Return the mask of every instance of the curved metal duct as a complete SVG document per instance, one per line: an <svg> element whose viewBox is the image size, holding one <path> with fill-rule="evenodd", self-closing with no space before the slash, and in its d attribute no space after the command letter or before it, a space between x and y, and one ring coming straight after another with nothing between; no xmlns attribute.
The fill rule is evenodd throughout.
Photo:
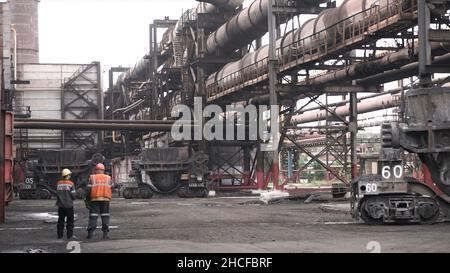
<svg viewBox="0 0 450 273"><path fill-rule="evenodd" d="M218 30L214 32L208 37L206 49L207 53L212 54L216 52L220 48L227 48L231 51L243 46L260 37L267 32L267 24L268 6L269 0L256 0L252 4L219 28Z"/></svg>
<svg viewBox="0 0 450 273"><path fill-rule="evenodd" d="M255 0L251 5L240 12L208 37L206 49L208 54L213 54L219 50L234 51L244 46L261 37L268 32L268 10L269 0ZM319 1L320 3L325 1L305 0L298 4L305 6L317 5ZM277 5L281 5L292 6L296 4L289 0L277 0ZM280 24L285 23L288 19L288 17L284 18L280 18Z"/></svg>
<svg viewBox="0 0 450 273"><path fill-rule="evenodd" d="M149 64L149 60L144 58L143 58L131 68L124 74L123 79L128 81L131 80L145 80L145 79L148 74Z"/></svg>
<svg viewBox="0 0 450 273"><path fill-rule="evenodd" d="M389 12L388 5L393 6L402 3L407 4L408 0L345 0L341 6L324 10L315 18L307 21L299 28L288 33L278 41L276 46L277 50L278 58L285 61L292 56L299 56L312 54L306 49L313 48L319 39L323 41L323 38L328 37L331 44L336 31L336 26L345 23L346 28L352 27L351 23L345 20L356 15L356 19L351 21L357 24L366 19L370 12L378 12L383 16ZM258 29L263 26L267 29L265 22L267 18L267 12L257 8L267 7L268 0L257 0L249 7L221 27L208 38L207 50L210 54L222 47L231 43L237 47L250 39L254 40L249 33L258 33ZM262 69L267 70L267 66L254 65L259 61L268 58L268 49L263 47L258 50L247 54L239 61L230 64L226 66L221 70L213 74L208 77L207 86L215 84L222 88L233 85L233 79L229 76L240 71L243 67L254 66L238 74L245 75L249 73L256 73ZM242 36L247 35L252 38L247 39ZM254 22L260 22L259 26ZM236 24L234 19L238 18ZM253 56L257 56L254 60Z"/></svg>
<svg viewBox="0 0 450 273"><path fill-rule="evenodd" d="M258 50L248 53L240 60L233 62L227 64L219 71L210 75L206 81L206 85L208 86L217 82L221 82L221 86L224 85L233 85L238 79L235 78L235 76L240 78L249 76L253 73L257 73L262 71L267 70L267 62L264 61L267 57L269 53L269 45L261 46ZM283 40L282 38L278 40L275 42L278 49L281 45ZM240 72L241 72L237 75L236 72Z"/></svg>
<svg viewBox="0 0 450 273"><path fill-rule="evenodd" d="M224 9L231 10L235 9L241 5L245 1L243 0L203 0L202 2L208 3L213 5L219 8Z"/></svg>

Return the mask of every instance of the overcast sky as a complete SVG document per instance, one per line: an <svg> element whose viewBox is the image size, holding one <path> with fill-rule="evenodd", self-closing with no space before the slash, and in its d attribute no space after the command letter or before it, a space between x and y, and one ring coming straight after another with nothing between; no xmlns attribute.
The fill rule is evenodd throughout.
<svg viewBox="0 0 450 273"><path fill-rule="evenodd" d="M148 26L155 19L162 19L168 15L172 19L179 19L183 10L193 7L198 3L194 0L41 0L39 6L40 56L41 63L89 63L93 61L99 61L105 66L131 66L148 51Z"/></svg>

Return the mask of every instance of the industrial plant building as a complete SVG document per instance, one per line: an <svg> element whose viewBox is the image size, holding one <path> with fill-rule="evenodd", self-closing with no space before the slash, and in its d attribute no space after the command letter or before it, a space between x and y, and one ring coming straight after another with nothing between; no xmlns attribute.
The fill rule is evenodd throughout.
<svg viewBox="0 0 450 273"><path fill-rule="evenodd" d="M39 0L11 0L0 2L1 91L0 150L0 252L26 251L65 252L67 241L53 242L55 216L53 212L63 173L69 169L74 188L75 234L84 240L84 231L93 214L109 217L110 213L92 213L93 176L98 172L111 178L111 222L105 240L83 241L82 250L88 252L126 251L151 252L368 252L368 243L353 234L369 234L372 228L393 227L374 237L382 250L398 252L449 251L447 224L450 214L450 57L449 0L197 0L176 19L163 15L149 19L149 33L134 33L149 37L147 52L132 66L105 67L97 59L85 64L41 63L39 57ZM21 241L20 228L34 228L39 239L34 243ZM415 227L431 238L430 245L420 245ZM341 249L328 249L330 240ZM409 245L417 243L418 249L408 249ZM405 225L409 229L399 235Z"/></svg>

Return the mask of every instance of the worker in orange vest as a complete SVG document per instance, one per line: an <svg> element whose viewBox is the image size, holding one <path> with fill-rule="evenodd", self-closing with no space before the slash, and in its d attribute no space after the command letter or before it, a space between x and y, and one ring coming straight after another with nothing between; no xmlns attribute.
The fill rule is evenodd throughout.
<svg viewBox="0 0 450 273"><path fill-rule="evenodd" d="M87 239L92 239L97 226L97 222L99 214L101 216L102 222L103 239L108 239L109 228L110 212L110 202L112 198L112 180L110 176L105 174L105 166L99 162L96 166L95 174L91 175L87 187L86 202L89 209L89 215L88 234Z"/></svg>

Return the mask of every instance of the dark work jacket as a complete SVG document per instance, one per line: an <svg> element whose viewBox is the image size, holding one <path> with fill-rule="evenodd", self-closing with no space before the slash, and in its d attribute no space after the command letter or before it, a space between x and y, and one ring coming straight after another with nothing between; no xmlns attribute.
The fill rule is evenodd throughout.
<svg viewBox="0 0 450 273"><path fill-rule="evenodd" d="M64 208L73 208L73 202L75 198L76 190L75 192L75 187L73 182L69 180L59 180L57 184L57 189L56 193L57 197L57 201L56 205L59 207Z"/></svg>

